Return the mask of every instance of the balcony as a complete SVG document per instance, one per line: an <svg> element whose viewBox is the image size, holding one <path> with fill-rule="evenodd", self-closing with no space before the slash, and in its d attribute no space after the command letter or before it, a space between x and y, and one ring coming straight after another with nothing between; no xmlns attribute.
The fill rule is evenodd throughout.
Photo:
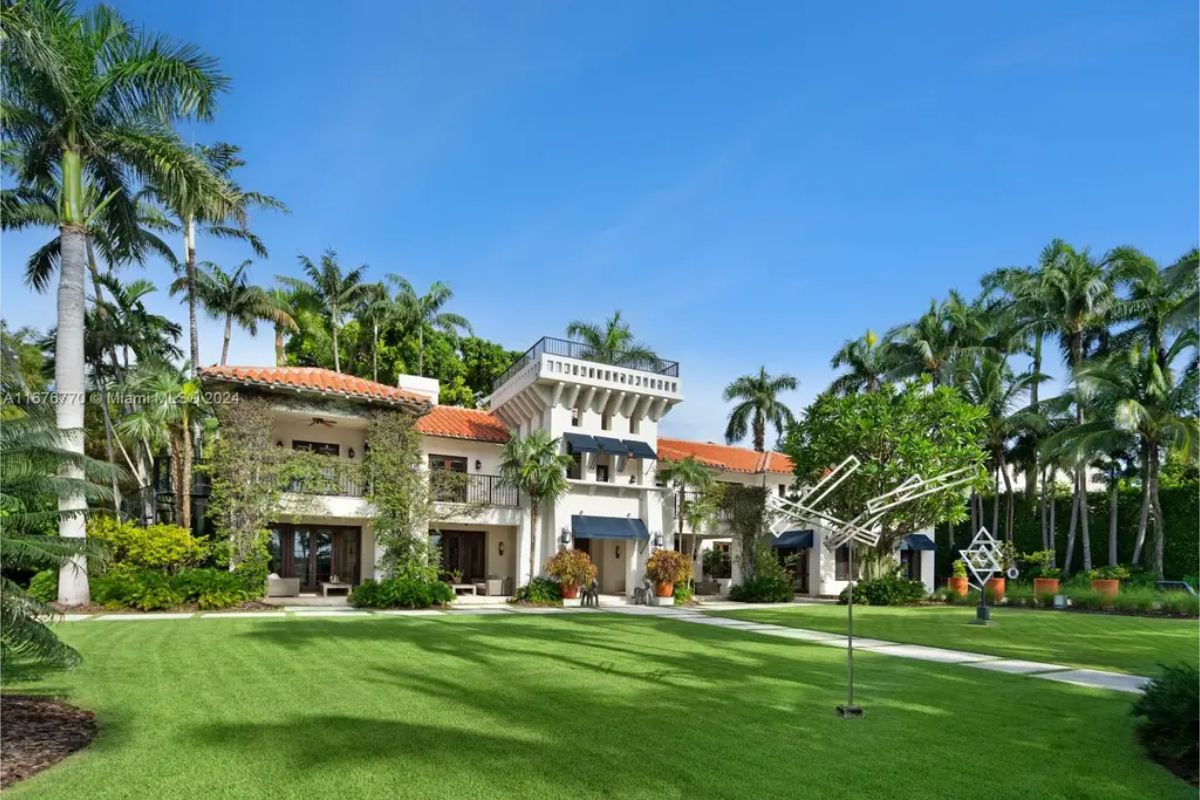
<svg viewBox="0 0 1200 800"><path fill-rule="evenodd" d="M616 367L675 378L679 376L679 362L657 359L649 361L623 358L621 353L616 353L614 358L600 358L591 346L583 343L549 337L543 337L520 357L503 373L493 381L493 390L497 389L528 365L543 355L549 355L609 365Z"/></svg>
<svg viewBox="0 0 1200 800"><path fill-rule="evenodd" d="M675 513L677 517L685 514L689 503L696 501L700 496L698 492L685 491L676 494L675 509ZM732 518L732 512L726 508L719 508L716 514L716 520L719 522L729 522Z"/></svg>
<svg viewBox="0 0 1200 800"><path fill-rule="evenodd" d="M498 475L477 474L469 475L463 473L443 472L443 476L452 476L450 480L434 480L433 494L436 501L447 503L474 504L502 507L520 507L520 494L516 487L504 484Z"/></svg>
<svg viewBox="0 0 1200 800"><path fill-rule="evenodd" d="M331 458L331 466L320 475L303 479L292 479L283 486L284 491L298 494L331 496L362 497L366 496L367 486L362 465Z"/></svg>

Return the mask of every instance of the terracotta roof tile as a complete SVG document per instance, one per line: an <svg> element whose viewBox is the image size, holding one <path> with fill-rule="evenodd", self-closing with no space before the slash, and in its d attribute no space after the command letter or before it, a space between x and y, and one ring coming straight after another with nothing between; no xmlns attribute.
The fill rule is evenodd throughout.
<svg viewBox="0 0 1200 800"><path fill-rule="evenodd" d="M509 440L509 431L500 419L487 411L449 406L436 406L426 415L420 418L416 424L417 430L427 435L450 438L467 439L502 444Z"/></svg>
<svg viewBox="0 0 1200 800"><path fill-rule="evenodd" d="M419 394L361 378L315 367L265 367L219 366L214 365L199 370L201 379L238 383L276 389L293 389L417 407L430 405L428 399Z"/></svg>
<svg viewBox="0 0 1200 800"><path fill-rule="evenodd" d="M785 455L772 451L762 453L746 448L666 438L659 437L658 442L658 454L661 460L681 460L691 455L705 465L717 469L736 472L755 473L765 472L790 475L793 471L793 464Z"/></svg>

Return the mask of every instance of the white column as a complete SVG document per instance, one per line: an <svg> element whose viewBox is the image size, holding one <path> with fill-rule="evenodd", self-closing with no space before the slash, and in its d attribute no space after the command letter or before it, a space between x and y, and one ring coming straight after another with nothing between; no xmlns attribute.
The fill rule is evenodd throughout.
<svg viewBox="0 0 1200 800"><path fill-rule="evenodd" d="M741 584L743 580L741 561L741 551L740 536L734 535L731 540L730 554L731 566L731 586L736 586Z"/></svg>

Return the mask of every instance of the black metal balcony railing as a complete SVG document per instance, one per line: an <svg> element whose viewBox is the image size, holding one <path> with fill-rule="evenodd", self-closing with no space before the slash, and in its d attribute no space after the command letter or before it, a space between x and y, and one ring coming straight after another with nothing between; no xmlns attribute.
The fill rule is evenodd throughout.
<svg viewBox="0 0 1200 800"><path fill-rule="evenodd" d="M519 507L519 492L516 487L504 484L498 475L470 475L453 473L454 480L435 482L434 493L435 499L442 502L472 504L484 504L494 506Z"/></svg>
<svg viewBox="0 0 1200 800"><path fill-rule="evenodd" d="M680 492L676 494L675 511L677 516L685 514L689 503L694 502L699 499L700 495L698 492ZM727 522L731 520L732 514L730 510L725 508L719 508L716 514L717 521L722 522Z"/></svg>
<svg viewBox="0 0 1200 800"><path fill-rule="evenodd" d="M583 343L549 337L543 337L493 381L493 389L498 388L520 370L542 354L547 354L611 365L672 377L679 377L679 362L660 359L625 358L619 351L612 357L599 354L589 345Z"/></svg>
<svg viewBox="0 0 1200 800"><path fill-rule="evenodd" d="M295 479L287 481L284 491L301 494L358 497L363 497L366 493L366 485L365 476L361 465L345 462L332 466L322 475L306 479Z"/></svg>

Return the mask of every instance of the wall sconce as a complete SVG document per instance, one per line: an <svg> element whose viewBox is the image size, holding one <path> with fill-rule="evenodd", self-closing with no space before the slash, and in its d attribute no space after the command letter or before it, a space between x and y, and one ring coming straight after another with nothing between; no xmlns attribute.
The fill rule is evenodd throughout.
<svg viewBox="0 0 1200 800"><path fill-rule="evenodd" d="M284 445L283 444L282 440L277 440L276 445L277 447L281 447Z"/></svg>
<svg viewBox="0 0 1200 800"><path fill-rule="evenodd" d="M482 462L480 459L476 459L474 463L475 468L477 472L482 471Z"/></svg>
<svg viewBox="0 0 1200 800"><path fill-rule="evenodd" d="M504 553L504 542L500 541L498 544L498 555L503 557Z"/></svg>
<svg viewBox="0 0 1200 800"><path fill-rule="evenodd" d="M616 559L621 559L621 545L617 544L614 548L614 555Z"/></svg>
<svg viewBox="0 0 1200 800"><path fill-rule="evenodd" d="M560 535L559 539L559 543L565 548L570 542L570 532L567 528L563 528Z"/></svg>
<svg viewBox="0 0 1200 800"><path fill-rule="evenodd" d="M351 460L355 458L355 451L353 447L348 448L348 455Z"/></svg>
<svg viewBox="0 0 1200 800"><path fill-rule="evenodd" d="M663 536L661 532L656 532L653 536L653 543L654 547L658 548L662 548L664 544Z"/></svg>

